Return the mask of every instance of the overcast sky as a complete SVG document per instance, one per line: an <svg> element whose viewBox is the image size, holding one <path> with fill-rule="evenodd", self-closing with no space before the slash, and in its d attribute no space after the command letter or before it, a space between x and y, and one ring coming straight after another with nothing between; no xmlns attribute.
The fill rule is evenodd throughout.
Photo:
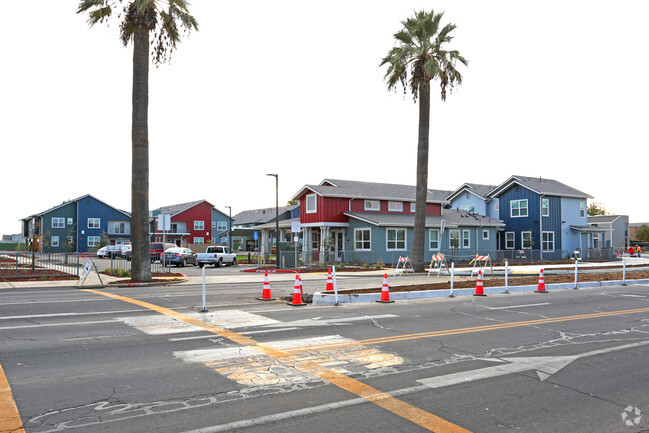
<svg viewBox="0 0 649 433"><path fill-rule="evenodd" d="M279 173L279 199L282 206L305 184L317 184L325 178L415 184L418 109L409 94L387 92L379 62L394 44L393 34L402 28L400 22L422 8L445 12L443 23L457 23L452 44L471 62L463 71L464 83L441 103L437 82L432 85L429 188L454 190L466 182L498 185L513 174L554 179L592 195L608 212L629 215L631 222L649 222L649 201L640 191L647 176L647 120L649 116L649 62L647 53L649 1L551 1L539 2L503 1L245 1L194 0L190 7L201 28L182 41L169 64L151 68L149 120L150 158L150 208L203 199L226 212L229 205L233 211L275 206L275 181L265 173ZM89 28L85 16L75 14L78 1L3 1L2 46L0 136L3 192L0 235L20 232L19 219L88 193L116 207L130 211L130 183L132 46L120 45L117 21Z"/></svg>

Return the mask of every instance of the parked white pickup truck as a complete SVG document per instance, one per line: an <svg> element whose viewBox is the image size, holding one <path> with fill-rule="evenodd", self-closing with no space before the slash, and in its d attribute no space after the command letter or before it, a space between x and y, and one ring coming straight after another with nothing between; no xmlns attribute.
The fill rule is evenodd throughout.
<svg viewBox="0 0 649 433"><path fill-rule="evenodd" d="M224 264L232 265L236 265L236 255L230 252L228 247L220 246L208 246L205 253L197 253L196 262L199 267L210 264L214 265L215 267L219 267Z"/></svg>

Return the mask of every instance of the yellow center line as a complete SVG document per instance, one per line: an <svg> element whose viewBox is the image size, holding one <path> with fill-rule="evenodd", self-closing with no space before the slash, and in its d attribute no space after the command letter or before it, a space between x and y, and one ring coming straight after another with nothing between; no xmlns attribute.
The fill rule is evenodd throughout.
<svg viewBox="0 0 649 433"><path fill-rule="evenodd" d="M314 362L301 360L295 355L288 352L256 341L250 338L217 326L209 324L192 317L169 309L145 302L111 293L88 289L82 289L86 292L97 294L144 307L221 336L239 344L247 346L269 356L285 360L290 365L301 371L313 374L330 383L367 400L430 431L442 433L470 433L469 431L452 423L361 382L326 368Z"/></svg>
<svg viewBox="0 0 649 433"><path fill-rule="evenodd" d="M6 433L10 432L15 433L24 433L23 425L16 405L12 395L11 389L3 369L0 364L0 433Z"/></svg>
<svg viewBox="0 0 649 433"><path fill-rule="evenodd" d="M403 335L362 340L356 340L318 345L288 348L286 351L291 352L303 352L359 345L366 345L410 340L415 339L462 334L467 333L482 332L494 330L553 323L604 317L643 313L649 312L649 308L638 308L640 309L623 310L568 316L532 320L528 321L499 323L499 324L445 330Z"/></svg>

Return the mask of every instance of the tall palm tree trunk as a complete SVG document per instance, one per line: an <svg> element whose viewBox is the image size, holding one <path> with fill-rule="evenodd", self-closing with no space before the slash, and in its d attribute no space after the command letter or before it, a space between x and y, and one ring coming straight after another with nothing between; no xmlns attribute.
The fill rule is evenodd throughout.
<svg viewBox="0 0 649 433"><path fill-rule="evenodd" d="M132 262L131 279L141 281L151 281L151 271L149 237L149 166L148 143L148 86L149 64L149 31L144 25L137 25L134 32L132 110L132 205L131 226L132 248Z"/></svg>
<svg viewBox="0 0 649 433"><path fill-rule="evenodd" d="M425 267L424 257L426 204L428 179L428 167L430 112L430 81L425 81L419 84L418 96L419 102L419 132L417 154L416 205L414 230L413 235L413 241L412 262L414 270L418 272L423 272Z"/></svg>

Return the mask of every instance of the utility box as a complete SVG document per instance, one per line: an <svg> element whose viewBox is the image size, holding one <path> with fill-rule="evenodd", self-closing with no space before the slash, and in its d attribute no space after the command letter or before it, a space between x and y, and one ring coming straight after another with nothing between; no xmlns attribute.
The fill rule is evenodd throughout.
<svg viewBox="0 0 649 433"><path fill-rule="evenodd" d="M296 250L296 244L293 242L279 242L279 248L277 254L277 261L276 268L283 269L294 269L297 267L296 254L299 254L299 244Z"/></svg>

